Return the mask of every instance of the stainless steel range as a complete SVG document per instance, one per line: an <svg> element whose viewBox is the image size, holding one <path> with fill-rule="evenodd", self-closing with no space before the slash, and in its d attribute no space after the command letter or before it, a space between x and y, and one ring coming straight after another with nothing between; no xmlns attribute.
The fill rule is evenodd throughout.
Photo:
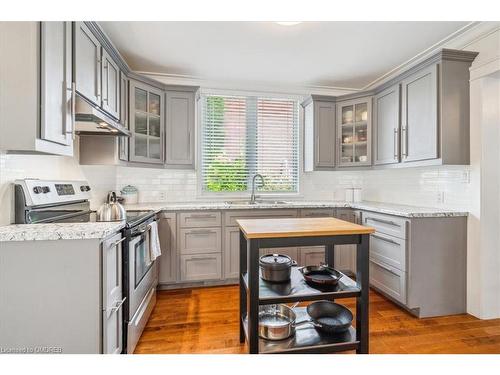
<svg viewBox="0 0 500 375"><path fill-rule="evenodd" d="M156 261L151 261L151 223L157 219L154 211L126 211L126 223L122 233L124 238L122 259L123 263L123 295L124 299L123 308L123 353L133 353L133 352L156 301L156 287L158 283L158 267ZM91 186L85 181L53 181L33 179L24 179L15 181L15 220L17 224L96 222L96 212L90 210Z"/></svg>

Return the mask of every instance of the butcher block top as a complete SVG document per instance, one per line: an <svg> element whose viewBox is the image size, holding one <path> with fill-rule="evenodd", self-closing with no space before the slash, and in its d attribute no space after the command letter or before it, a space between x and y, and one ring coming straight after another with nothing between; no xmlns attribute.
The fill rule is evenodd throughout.
<svg viewBox="0 0 500 375"><path fill-rule="evenodd" d="M247 239L270 238L295 237L306 237L325 236L346 235L369 234L376 232L374 228L360 225L330 217L323 218L286 218L264 219L241 219L237 220L239 226L244 233Z"/></svg>

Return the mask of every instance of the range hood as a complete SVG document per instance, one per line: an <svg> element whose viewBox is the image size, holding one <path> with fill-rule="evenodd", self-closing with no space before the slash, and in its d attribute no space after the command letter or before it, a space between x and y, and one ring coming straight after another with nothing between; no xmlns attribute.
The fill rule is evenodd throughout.
<svg viewBox="0 0 500 375"><path fill-rule="evenodd" d="M124 136L129 137L131 134L129 130L124 127L117 121L105 113L99 108L91 104L86 99L76 94L75 109L75 130L77 134L94 135L105 135Z"/></svg>

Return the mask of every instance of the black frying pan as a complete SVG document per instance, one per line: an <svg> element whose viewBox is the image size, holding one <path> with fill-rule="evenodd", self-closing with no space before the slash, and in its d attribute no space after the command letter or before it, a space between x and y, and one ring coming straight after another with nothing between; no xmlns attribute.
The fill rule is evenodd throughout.
<svg viewBox="0 0 500 375"><path fill-rule="evenodd" d="M307 283L316 286L332 286L336 285L342 276L342 274L336 270L328 266L322 265L318 266L306 266L299 269Z"/></svg>
<svg viewBox="0 0 500 375"><path fill-rule="evenodd" d="M345 332L351 325L353 318L351 311L344 306L330 301L322 300L311 303L307 307L307 313L311 318L311 322L316 329L328 334L335 334Z"/></svg>

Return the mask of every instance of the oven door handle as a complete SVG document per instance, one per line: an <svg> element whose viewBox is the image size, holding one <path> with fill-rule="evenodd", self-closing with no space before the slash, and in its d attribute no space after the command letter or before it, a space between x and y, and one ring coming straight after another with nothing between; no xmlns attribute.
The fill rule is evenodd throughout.
<svg viewBox="0 0 500 375"><path fill-rule="evenodd" d="M139 236L144 234L149 231L150 231L151 227L148 223L148 226L144 229L140 231L136 232L134 232L130 235L133 237Z"/></svg>

